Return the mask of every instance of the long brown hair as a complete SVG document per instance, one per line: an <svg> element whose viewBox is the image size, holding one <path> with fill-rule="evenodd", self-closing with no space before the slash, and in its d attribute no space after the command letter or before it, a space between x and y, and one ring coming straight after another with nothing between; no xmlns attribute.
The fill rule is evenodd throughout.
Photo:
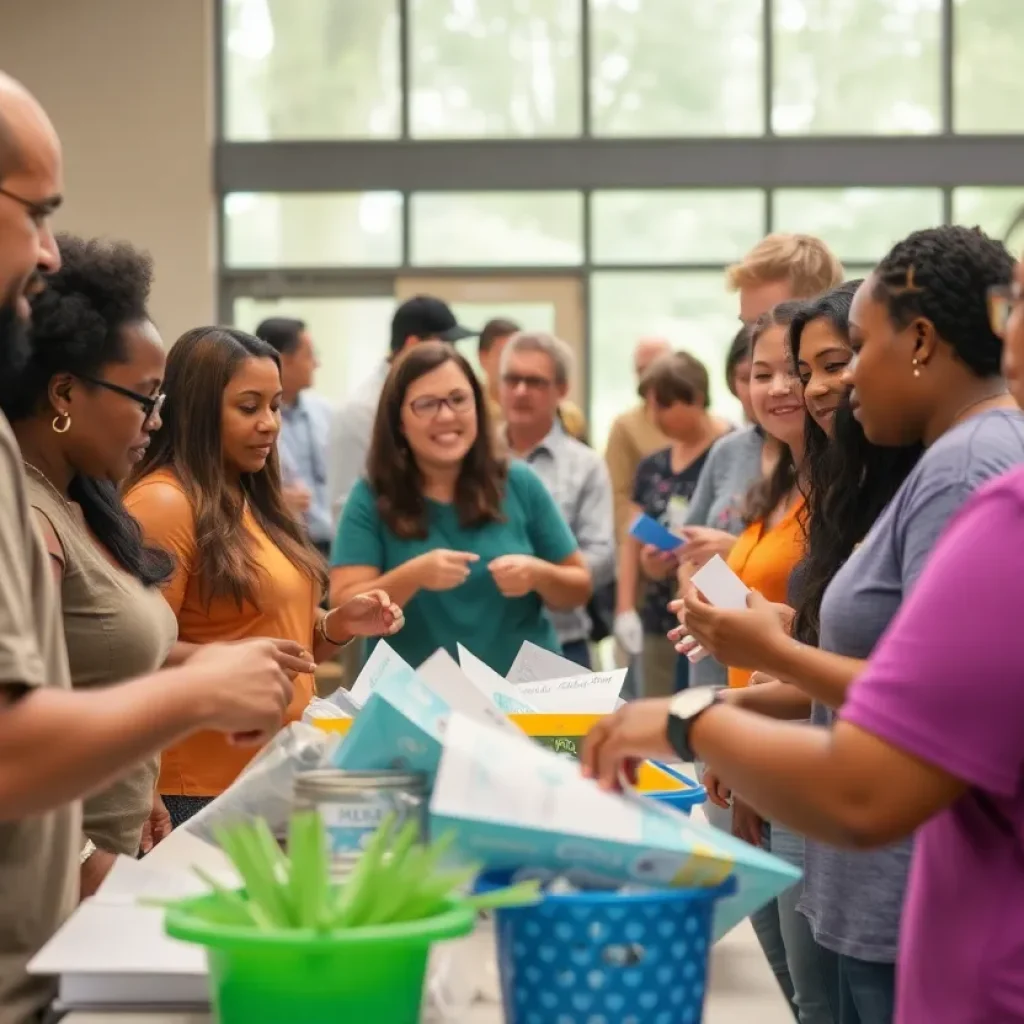
<svg viewBox="0 0 1024 1024"><path fill-rule="evenodd" d="M779 441L781 452L774 468L768 475L757 480L748 490L743 507L743 519L746 525L767 519L799 482L799 474L790 446ZM804 303L799 300L788 300L780 303L760 317L750 329L749 355L752 361L757 343L768 330L775 327L789 328L793 321L804 308Z"/></svg>
<svg viewBox="0 0 1024 1024"><path fill-rule="evenodd" d="M420 342L395 361L385 382L377 412L367 464L367 475L382 519L391 531L403 539L425 538L428 532L423 476L403 431L401 417L403 402L412 383L448 362L454 362L465 375L473 394L477 420L477 437L462 462L456 485L454 503L461 527L471 528L502 520L501 506L507 474L507 464L498 458L492 446L492 432L487 405L481 386L469 363L451 345L440 342Z"/></svg>
<svg viewBox="0 0 1024 1024"><path fill-rule="evenodd" d="M128 482L128 487L158 470L168 468L182 485L193 509L201 596L208 602L215 597L230 597L241 607L244 601L255 602L256 582L262 570L257 559L252 538L242 523L246 503L258 524L295 567L326 588L325 565L283 500L276 445L260 472L241 474L241 498L228 484L222 457L222 406L224 389L246 359L270 359L280 368L279 354L266 342L233 328L208 326L192 329L181 336L169 352L164 387L167 398L162 414L162 425Z"/></svg>

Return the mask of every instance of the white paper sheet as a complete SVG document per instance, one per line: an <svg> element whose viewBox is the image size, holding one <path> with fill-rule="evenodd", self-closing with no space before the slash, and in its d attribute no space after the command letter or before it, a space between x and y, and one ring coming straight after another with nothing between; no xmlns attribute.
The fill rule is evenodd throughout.
<svg viewBox="0 0 1024 1024"><path fill-rule="evenodd" d="M569 677L520 684L516 689L540 712L554 713L607 714L613 712L619 706L619 695L625 680L627 669L618 669L611 672L577 674Z"/></svg>
<svg viewBox="0 0 1024 1024"><path fill-rule="evenodd" d="M477 722L497 728L522 739L527 738L467 676L445 650L438 650L416 670L416 674L424 684L446 703L455 712L462 713Z"/></svg>
<svg viewBox="0 0 1024 1024"><path fill-rule="evenodd" d="M529 641L524 641L507 675L508 682L516 684L567 678L581 674L581 666L563 657L536 645Z"/></svg>
<svg viewBox="0 0 1024 1024"><path fill-rule="evenodd" d="M349 698L361 708L385 674L395 671L411 671L411 667L383 640L379 640L375 646L356 679L349 693Z"/></svg>
<svg viewBox="0 0 1024 1024"><path fill-rule="evenodd" d="M504 713L527 713L537 710L520 694L518 689L479 658L461 644L457 644L460 667L465 676L472 682Z"/></svg>
<svg viewBox="0 0 1024 1024"><path fill-rule="evenodd" d="M749 589L736 574L719 555L716 555L691 577L691 582L705 597L709 602L719 608L737 610L746 608Z"/></svg>

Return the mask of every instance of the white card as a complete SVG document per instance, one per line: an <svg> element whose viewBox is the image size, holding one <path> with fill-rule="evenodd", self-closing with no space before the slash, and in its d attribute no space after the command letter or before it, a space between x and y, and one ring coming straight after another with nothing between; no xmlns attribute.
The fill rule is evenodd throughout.
<svg viewBox="0 0 1024 1024"><path fill-rule="evenodd" d="M625 681L626 669L618 669L611 672L576 674L567 678L555 679L519 684L516 689L540 711L550 713L608 714L618 707L619 694Z"/></svg>
<svg viewBox="0 0 1024 1024"><path fill-rule="evenodd" d="M716 555L691 577L691 582L711 604L723 609L730 609L734 610L747 608L747 596L751 591L719 555Z"/></svg>
<svg viewBox="0 0 1024 1024"><path fill-rule="evenodd" d="M348 695L350 700L360 708L364 705L381 680L392 671L411 672L411 667L383 640L379 640L358 675Z"/></svg>
<svg viewBox="0 0 1024 1024"><path fill-rule="evenodd" d="M442 649L437 651L417 668L416 674L423 683L446 703L452 711L461 713L480 723L523 737L522 731L500 712L493 702L466 675L446 651Z"/></svg>
<svg viewBox="0 0 1024 1024"><path fill-rule="evenodd" d="M522 645L507 675L508 681L514 684L569 678L581 674L581 668L578 664L526 640Z"/></svg>
<svg viewBox="0 0 1024 1024"><path fill-rule="evenodd" d="M529 713L537 710L516 690L518 689L460 643L457 647L459 663L463 673L504 713Z"/></svg>

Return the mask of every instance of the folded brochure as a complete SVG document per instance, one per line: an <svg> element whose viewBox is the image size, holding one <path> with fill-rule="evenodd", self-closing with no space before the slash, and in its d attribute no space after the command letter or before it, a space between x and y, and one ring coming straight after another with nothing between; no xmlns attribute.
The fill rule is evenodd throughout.
<svg viewBox="0 0 1024 1024"><path fill-rule="evenodd" d="M735 895L723 899L716 908L714 931L716 939L799 880L801 871L766 852L660 804L628 794L610 794L582 776L575 762L456 712L444 728L444 747L430 803L432 834L455 833L455 851L466 860L480 863L491 869L512 869L528 866L560 871L582 871L626 884L678 887L715 885L733 874L738 885Z"/></svg>

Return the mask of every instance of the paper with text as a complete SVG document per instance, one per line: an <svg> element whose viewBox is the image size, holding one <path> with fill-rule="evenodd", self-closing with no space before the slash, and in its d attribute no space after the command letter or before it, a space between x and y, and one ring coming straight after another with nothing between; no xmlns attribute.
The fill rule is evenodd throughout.
<svg viewBox="0 0 1024 1024"><path fill-rule="evenodd" d="M472 682L505 714L535 712L537 709L524 699L517 688L461 644L457 644L460 668L467 678Z"/></svg>
<svg viewBox="0 0 1024 1024"><path fill-rule="evenodd" d="M383 640L379 640L370 654L358 675L349 693L349 700L361 708L383 679L396 673L408 675L413 669Z"/></svg>

